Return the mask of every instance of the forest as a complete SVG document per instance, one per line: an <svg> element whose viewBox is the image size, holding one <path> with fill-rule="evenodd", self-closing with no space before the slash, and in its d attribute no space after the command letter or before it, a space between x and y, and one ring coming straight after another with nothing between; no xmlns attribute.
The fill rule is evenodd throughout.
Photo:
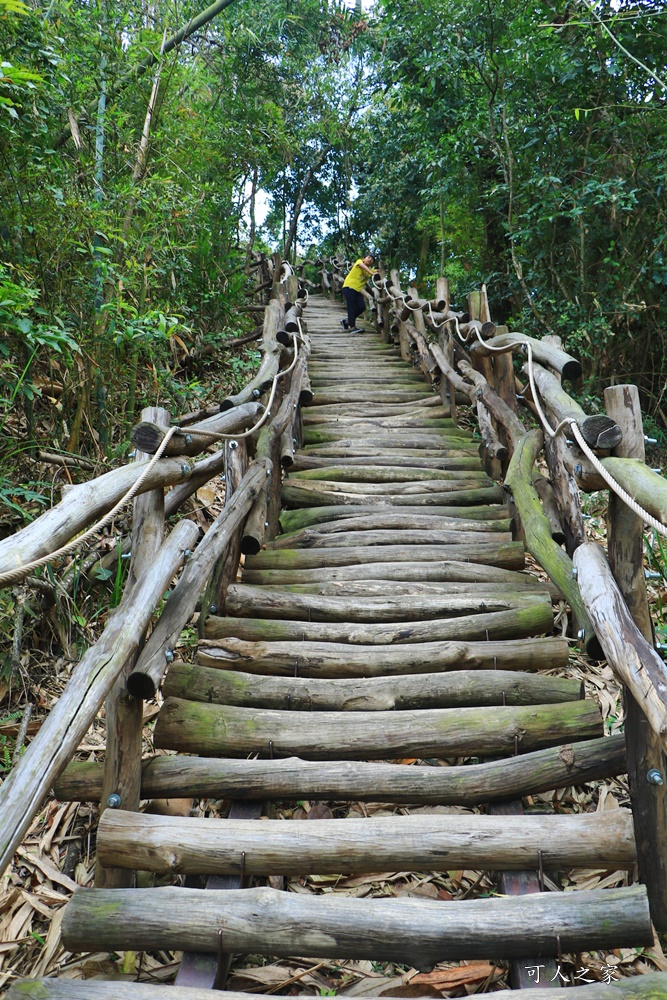
<svg viewBox="0 0 667 1000"><path fill-rule="evenodd" d="M41 450L80 456L101 468L123 461L130 448L129 430L143 405L160 403L178 414L244 382L260 356L246 340L257 319L248 303L257 279L250 266L254 253L278 251L291 261L374 251L426 290L444 274L455 302L485 281L494 320L531 334L557 333L585 365L578 395L592 401L611 383L628 380L639 384L649 430L664 442L667 420L664 392L667 171L665 3L513 0L356 0L219 0L206 10L193 1L97 2L0 0L0 526L4 535L25 523L50 501L53 483L38 460Z"/></svg>

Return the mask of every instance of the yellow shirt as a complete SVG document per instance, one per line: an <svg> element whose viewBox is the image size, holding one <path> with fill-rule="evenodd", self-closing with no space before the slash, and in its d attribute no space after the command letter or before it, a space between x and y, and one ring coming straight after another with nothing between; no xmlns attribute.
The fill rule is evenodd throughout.
<svg viewBox="0 0 667 1000"><path fill-rule="evenodd" d="M369 276L360 266L363 262L363 258L359 258L349 272L344 280L343 287L350 287L357 291L361 291L364 287ZM373 269L372 273L376 273Z"/></svg>

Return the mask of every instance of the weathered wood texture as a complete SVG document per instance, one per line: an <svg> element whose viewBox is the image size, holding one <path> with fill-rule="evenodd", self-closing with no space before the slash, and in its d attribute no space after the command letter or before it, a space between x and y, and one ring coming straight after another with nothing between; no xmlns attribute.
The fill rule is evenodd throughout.
<svg viewBox="0 0 667 1000"><path fill-rule="evenodd" d="M69 951L108 950L194 949L216 953L221 929L226 950L268 955L338 956L407 962L411 967L429 966L441 961L525 954L526 947L542 954L556 954L559 946L573 952L610 947L652 945L653 939L644 886L617 889L593 890L583 893L550 893L507 899L466 900L449 902L408 899L350 899L329 895L312 897L262 888L217 893L168 887L142 890L79 890L66 910L62 928L64 945Z"/></svg>
<svg viewBox="0 0 667 1000"><path fill-rule="evenodd" d="M330 585L344 581L409 581L465 583L476 586L487 584L491 593L498 584L506 584L518 590L523 588L544 589L545 583L525 573L477 563L458 562L454 560L443 560L431 562L399 562L356 564L328 567L327 576ZM244 569L243 582L266 586L316 583L323 579L321 571L314 567L292 570L288 568L262 569ZM547 589L554 586L547 583Z"/></svg>
<svg viewBox="0 0 667 1000"><path fill-rule="evenodd" d="M556 423L566 419L575 420L587 444L592 448L610 449L618 445L622 438L621 428L611 416L603 413L587 415L579 404L566 393L557 377L539 365L533 365L533 377L540 396ZM527 374L527 365L523 369Z"/></svg>
<svg viewBox="0 0 667 1000"><path fill-rule="evenodd" d="M182 562L184 549L194 544L198 530L192 522L184 520L179 523L160 549L151 566L133 588L124 607L111 616L99 641L87 651L74 669L62 694L21 759L20 765L13 769L0 788L0 873L5 869L57 775L71 758L118 677L130 660L136 656L141 641L155 609Z"/></svg>
<svg viewBox="0 0 667 1000"><path fill-rule="evenodd" d="M609 663L617 676L626 686L645 714L664 751L667 747L667 667L652 645L643 636L633 621L620 591L612 575L603 550L599 544L590 542L579 546L574 555L582 597L591 617L602 648Z"/></svg>
<svg viewBox="0 0 667 1000"><path fill-rule="evenodd" d="M271 465L265 460L257 460L248 471L238 491L213 524L189 560L160 620L150 637L128 680L128 691L138 697L152 697L157 689L168 664L165 651L170 650L194 611L202 585L209 577L217 560L232 537L239 529L256 496L263 488Z"/></svg>
<svg viewBox="0 0 667 1000"><path fill-rule="evenodd" d="M113 470L86 483L72 487L61 502L43 514L25 528L0 542L0 573L10 572L37 558L46 555L76 536L89 524L110 510L130 489L145 469L147 463L134 463ZM177 458L158 460L140 488L140 494L156 489L185 482L197 471L197 466Z"/></svg>
<svg viewBox="0 0 667 1000"><path fill-rule="evenodd" d="M546 677L503 670L466 671L460 670L442 674L421 673L409 676L358 678L352 686L346 679L325 679L274 677L183 663L172 664L163 687L164 697L175 697L194 701L250 707L294 710L377 711L465 706L536 704L577 700L582 697L582 685L576 680Z"/></svg>
<svg viewBox="0 0 667 1000"><path fill-rule="evenodd" d="M193 424L175 432L167 444L164 454L168 457L182 455L194 456L205 450L209 446L219 441L222 435L228 435L247 430L255 424L263 411L261 404L255 401L246 403ZM132 430L132 444L148 455L154 454L158 449L168 430L168 425L162 421L145 419Z"/></svg>
<svg viewBox="0 0 667 1000"><path fill-rule="evenodd" d="M530 344L533 356L536 361L552 369L568 380L575 380L579 378L582 370L580 362L552 344L532 338L520 333L510 332L493 338L484 344L476 344L475 349L483 353L492 354L496 348L520 349L522 344Z"/></svg>
<svg viewBox="0 0 667 1000"><path fill-rule="evenodd" d="M587 701L566 702L557 705L481 708L436 709L379 713L318 712L314 713L251 709L207 704L172 698L165 701L157 720L154 737L155 747L209 755L238 757L253 753L268 753L270 739L274 754L281 756L297 755L309 759L382 759L408 755L416 757L483 756L514 752L516 739L521 750L540 749L568 739L592 738L603 734L598 705Z"/></svg>
<svg viewBox="0 0 667 1000"><path fill-rule="evenodd" d="M421 507L404 507L398 512L387 505L331 505L321 507L281 511L280 522L283 532L291 532L312 525L350 517L383 515L388 514L409 516L414 515L427 516L462 517L489 521L503 520L508 517L507 507L499 505L455 506L449 507L439 506L431 507L426 511Z"/></svg>
<svg viewBox="0 0 667 1000"><path fill-rule="evenodd" d="M262 590L244 585L232 585L227 593L226 612L232 617L258 617L284 620L333 621L380 623L409 619L415 621L497 612L530 607L540 602L551 606L551 598L547 592L512 593L508 586L505 595L462 594L458 595L401 595L395 598L387 596L370 596L366 598L295 593L274 588Z"/></svg>
<svg viewBox="0 0 667 1000"><path fill-rule="evenodd" d="M545 602L526 607L504 611L477 614L454 618L423 621L403 621L388 623L323 622L249 618L219 618L216 628L219 635L232 636L253 641L266 640L313 641L358 644L398 644L468 640L473 641L513 639L544 634L553 631L553 610Z"/></svg>
<svg viewBox="0 0 667 1000"><path fill-rule="evenodd" d="M105 702L106 739L104 780L100 804L100 813L104 812L110 794L119 794L125 810L138 811L140 803L143 709L142 701L127 693L127 678L133 665L131 660L116 681ZM125 592L129 596L131 588L153 563L163 542L165 523L164 489L158 489L135 498L132 529L132 556ZM120 869L106 869L96 857L95 883L98 888L129 887L133 884L133 873ZM170 413L162 408L150 407L142 410L142 419L161 422L168 426L170 422ZM135 461L145 461L148 456L139 451L135 456Z"/></svg>
<svg viewBox="0 0 667 1000"><path fill-rule="evenodd" d="M5 1000L210 1000L210 991L164 986L154 986L143 983L86 981L46 979L15 982L10 986ZM667 973L651 973L643 975L623 978L607 983L577 986L577 1000L667 1000ZM561 990L553 988L547 988L540 991L540 1000L562 1000ZM512 1000L534 1000L534 989L512 990ZM219 992L219 1000L247 1000L247 993ZM407 1000L409 995L406 989L404 997L396 996L393 1000Z"/></svg>
<svg viewBox="0 0 667 1000"><path fill-rule="evenodd" d="M274 760L241 760L175 756L157 756L144 761L142 768L142 797L181 797L186 796L261 800L310 798L472 806L602 779L624 773L626 769L625 741L622 735L572 743L488 762L445 767L347 761L311 762L294 757ZM57 781L56 794L60 800L98 800L101 787L102 764L76 761L70 764Z"/></svg>
<svg viewBox="0 0 667 1000"><path fill-rule="evenodd" d="M409 562L414 563L449 560L482 564L517 570L524 569L524 548L522 543L515 542L499 543L481 545L461 545L433 546L411 545L387 545L370 547L366 551L353 546L314 551L302 549L267 549L248 560L248 569L307 569L388 562Z"/></svg>
<svg viewBox="0 0 667 1000"><path fill-rule="evenodd" d="M631 812L619 809L609 813L537 816L491 816L487 815L407 816L360 819L334 819L304 823L277 820L251 821L149 816L109 809L98 826L97 849L103 864L158 872L228 874L244 872L251 875L346 872L380 872L388 870L426 871L448 869L518 870L538 866L538 851L542 852L542 863L548 868L585 868L630 869L636 862Z"/></svg>
<svg viewBox="0 0 667 1000"><path fill-rule="evenodd" d="M625 728L628 762L628 775L637 847L640 880L647 886L652 918L657 928L664 933L667 928L667 786L647 782L647 774L653 769L663 776L667 773L667 764L660 737L653 732L642 709L642 703L625 691ZM610 491L608 522L608 554L613 575L624 598L634 622L647 642L653 643L653 628L647 600L643 561L643 521ZM605 389L605 406L623 428L623 439L615 452L620 456L644 462L645 448L639 394L636 386L622 385Z"/></svg>
<svg viewBox="0 0 667 1000"><path fill-rule="evenodd" d="M229 629L224 618L211 617L207 623L207 639L200 644L198 658L201 663L225 669L241 669L246 672L319 678L360 677L418 674L438 671L494 669L517 671L564 668L568 660L568 645L566 640L557 638L469 642L427 642L415 644L359 646L347 643L302 641L295 647L294 642L245 641L239 638L225 636Z"/></svg>
<svg viewBox="0 0 667 1000"><path fill-rule="evenodd" d="M517 446L508 469L506 482L511 491L524 528L527 546L530 552L565 596L573 611L576 629L583 631L583 643L589 655L600 658L601 654L600 646L572 571L572 559L552 540L550 525L542 510L539 498L532 485L533 467L543 442L542 433L538 431L529 431Z"/></svg>

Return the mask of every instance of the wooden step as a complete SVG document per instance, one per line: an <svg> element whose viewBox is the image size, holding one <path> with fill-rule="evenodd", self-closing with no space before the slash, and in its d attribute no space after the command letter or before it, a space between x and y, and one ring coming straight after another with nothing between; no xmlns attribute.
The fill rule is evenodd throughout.
<svg viewBox="0 0 667 1000"><path fill-rule="evenodd" d="M348 482L365 483L386 483L395 484L431 481L454 481L462 479L490 481L487 474L475 466L476 460L458 459L459 468L436 468L432 469L406 466L395 468L383 465L325 465L318 468L294 470L294 466L290 467L289 480Z"/></svg>
<svg viewBox="0 0 667 1000"><path fill-rule="evenodd" d="M353 597L298 593L276 589L264 590L241 584L229 586L225 604L225 612L232 617L248 617L315 622L359 622L376 623L403 621L421 621L533 608L536 603L544 603L551 609L551 596L546 592L533 591L513 594L508 586L505 595L496 594L484 596L479 594L439 595L416 595Z"/></svg>
<svg viewBox="0 0 667 1000"><path fill-rule="evenodd" d="M119 981L108 982L97 980L84 982L70 979L22 980L11 984L5 1000L211 1000L210 990ZM667 1000L667 973L651 973L588 985L578 985L576 1000ZM508 1000L534 1000L534 989L503 991ZM563 1000L561 989L540 988L540 1000ZM248 1000L248 994L240 992L218 991L218 1000ZM410 995L407 988L402 996L393 995L393 1000L407 1000Z"/></svg>
<svg viewBox="0 0 667 1000"><path fill-rule="evenodd" d="M333 549L313 551L297 548L266 549L247 560L248 570L267 569L307 569L388 562L407 562L416 564L447 561L466 562L514 570L522 570L526 559L522 542L494 542L496 543L439 546L405 545L386 545L361 548L355 545Z"/></svg>
<svg viewBox="0 0 667 1000"><path fill-rule="evenodd" d="M627 766L624 735L573 742L498 760L454 766L418 766L360 761L306 761L295 757L270 760L244 760L159 755L142 762L141 798L174 798L191 797L262 801L270 798L291 801L310 799L471 806L510 799L603 779L625 773ZM73 761L58 779L55 790L59 801L99 801L102 790L103 763L89 761Z"/></svg>
<svg viewBox="0 0 667 1000"><path fill-rule="evenodd" d="M523 955L528 952L543 955L623 947L652 945L653 939L645 887L638 885L626 888L564 893L544 893L514 898L453 901L366 899L296 894L265 888L205 892L173 887L137 890L80 889L66 907L62 927L63 944L68 951L173 950L195 950L216 954L221 934L225 951L279 956L348 957L407 963L410 967L431 966L440 961Z"/></svg>
<svg viewBox="0 0 667 1000"><path fill-rule="evenodd" d="M408 514L383 507L374 507L372 513L355 515L351 513L346 518L334 518L328 522L323 522L313 528L307 529L317 534L336 534L366 530L407 529L424 529L428 531L445 531L493 533L497 537L499 533L509 533L512 523L509 518L494 520L434 515L429 508L418 514ZM282 534L266 543L267 548L279 548L290 547L290 541L300 535L296 532Z"/></svg>
<svg viewBox="0 0 667 1000"><path fill-rule="evenodd" d="M201 663L172 663L163 686L163 696L210 703L289 710L366 711L382 711L498 705L548 704L583 698L582 684L576 680L499 670L470 671L458 670L443 674L424 673L405 676L355 678L353 683L348 679L266 676L253 673L205 666Z"/></svg>
<svg viewBox="0 0 667 1000"><path fill-rule="evenodd" d="M255 641L278 640L300 643L305 641L376 645L460 641L475 641L525 638L550 633L554 627L551 606L544 603L537 603L526 607L504 611L482 613L460 617L422 621L374 622L360 623L348 621L338 622L323 622L252 618L219 618L216 626L217 634Z"/></svg>
<svg viewBox="0 0 667 1000"><path fill-rule="evenodd" d="M332 548L356 545L360 546L391 545L414 545L481 544L512 543L511 531L495 532L482 530L466 531L464 527L457 528L451 527L447 530L433 530L433 524L431 530L408 528L397 528L383 529L375 527L364 531L352 524L353 530L346 532L323 532L313 529L306 529L301 533L293 533L289 538L267 543L265 549L300 548Z"/></svg>
<svg viewBox="0 0 667 1000"><path fill-rule="evenodd" d="M578 868L629 870L637 863L631 811L619 808L609 813L505 816L466 814L428 816L423 814L391 817L331 819L309 822L266 819L262 821L158 816L109 809L101 816L97 837L97 853L102 865L167 874L246 874L251 876L342 873L349 874L394 871L505 870Z"/></svg>
<svg viewBox="0 0 667 1000"><path fill-rule="evenodd" d="M301 483L287 479L281 490L281 501L287 508L312 506L345 505L363 505L414 506L500 504L504 498L501 486L488 486L463 484L463 488L454 488L456 484L447 484L448 489L433 489L436 484L428 483L422 484L422 490L412 492L412 487L405 491L377 492L373 489L374 483L361 492L339 490L332 488L333 484Z"/></svg>
<svg viewBox="0 0 667 1000"><path fill-rule="evenodd" d="M241 669L253 673L320 678L364 677L420 674L424 672L491 669L499 668L512 671L532 671L542 669L563 669L568 662L569 650L567 640L555 637L473 642L452 641L405 644L367 645L328 641L300 641L297 646L291 641L248 641L228 635L230 628L227 618L212 616L207 619L205 633L207 638L200 641L197 657L200 663L222 668Z"/></svg>
<svg viewBox="0 0 667 1000"><path fill-rule="evenodd" d="M390 515L394 517L424 516L496 521L508 519L508 510L506 506L489 504L464 506L454 504L450 506L434 505L425 510L423 506L402 506L399 512L388 504L330 504L319 507L305 508L293 510L282 510L280 514L280 526L285 533L312 525L352 517Z"/></svg>
<svg viewBox="0 0 667 1000"><path fill-rule="evenodd" d="M545 705L379 712L297 712L218 705L169 698L164 703L158 716L154 734L154 747L215 756L241 757L253 753L293 756L314 760L377 760L403 757L432 758L496 755L544 748L566 740L588 739L603 735L599 705L590 701L576 701Z"/></svg>
<svg viewBox="0 0 667 1000"><path fill-rule="evenodd" d="M427 470L457 471L479 469L479 460L475 455L437 458L422 457L411 462L399 456L388 456L381 454L370 456L334 457L310 455L300 451L295 456L290 471L291 476L297 472L321 470L325 472L336 470L342 477L353 476L358 467L366 467L366 472L379 467L387 469L389 473L400 475L404 471L413 475L416 468L422 473ZM420 478L426 478L422 474Z"/></svg>

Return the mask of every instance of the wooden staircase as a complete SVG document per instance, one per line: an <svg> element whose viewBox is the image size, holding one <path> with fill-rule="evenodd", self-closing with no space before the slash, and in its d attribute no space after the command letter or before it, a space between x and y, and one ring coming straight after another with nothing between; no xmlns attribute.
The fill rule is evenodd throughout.
<svg viewBox="0 0 667 1000"><path fill-rule="evenodd" d="M246 561L241 580L229 589L225 615L209 616L195 664L172 665L155 733L155 746L194 756L157 756L144 771L141 794L229 797L235 801L229 820L181 819L105 810L96 844L102 864L159 873L224 877L227 888L85 889L76 893L63 918L63 940L70 950L171 949L204 954L195 974L186 960L177 986L219 988L227 956L236 953L389 960L425 970L441 961L512 959L512 986L531 985L522 969L570 953L653 943L645 888L639 885L583 892L544 891L543 872L574 868L633 869L635 849L630 811L594 814L523 814L520 797L624 773L623 737L604 737L598 704L584 699L578 682L551 675L567 663L568 641L553 636L552 587L525 572L523 543L513 540L504 494L481 470L473 434L454 425L439 398L393 349L370 333L353 337L338 330L339 308L314 298L307 309L314 405L304 412L303 442L283 483L281 534ZM524 873L524 881L508 879L497 897L458 900L382 899L289 893L263 884L267 876L455 869ZM347 802L479 807L480 812L313 820L258 819L267 802L299 799ZM124 985L115 997L198 997L198 990ZM52 982L42 997L111 997L104 983L78 994ZM7 997L28 996L17 983Z"/></svg>

